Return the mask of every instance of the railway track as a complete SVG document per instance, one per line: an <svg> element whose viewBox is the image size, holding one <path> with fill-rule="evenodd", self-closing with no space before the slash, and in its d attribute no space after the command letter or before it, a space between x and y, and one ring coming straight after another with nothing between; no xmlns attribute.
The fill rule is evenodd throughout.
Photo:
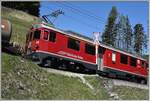
<svg viewBox="0 0 150 101"><path fill-rule="evenodd" d="M125 86L134 87L142 89L147 89L148 91L149 87L147 83L147 85L141 84L136 83L122 80L112 79L114 80L112 80L114 85L119 86Z"/></svg>
<svg viewBox="0 0 150 101"><path fill-rule="evenodd" d="M140 84L133 82L123 80L117 79L113 79L100 76L96 74L88 74L76 73L74 72L61 70L52 68L45 68L43 67L41 68L51 73L58 74L71 77L79 77L90 76L101 77L99 78L109 81L107 82L111 81L112 85L119 86L125 86L138 88L143 89L149 89L148 83L147 85L141 84Z"/></svg>

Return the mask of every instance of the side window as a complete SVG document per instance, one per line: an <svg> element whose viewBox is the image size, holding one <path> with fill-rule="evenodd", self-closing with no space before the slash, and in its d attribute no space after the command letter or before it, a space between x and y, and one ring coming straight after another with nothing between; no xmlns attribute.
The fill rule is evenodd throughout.
<svg viewBox="0 0 150 101"><path fill-rule="evenodd" d="M39 30L35 30L34 32L33 39L40 39L40 37L41 31Z"/></svg>
<svg viewBox="0 0 150 101"><path fill-rule="evenodd" d="M98 52L99 54L103 54L103 47L99 46L98 48Z"/></svg>
<svg viewBox="0 0 150 101"><path fill-rule="evenodd" d="M115 63L116 61L116 52L112 52L112 62Z"/></svg>
<svg viewBox="0 0 150 101"><path fill-rule="evenodd" d="M45 30L44 33L44 37L43 38L44 40L48 40L48 34L49 32Z"/></svg>
<svg viewBox="0 0 150 101"><path fill-rule="evenodd" d="M120 54L120 62L123 64L128 64L128 56L123 54Z"/></svg>
<svg viewBox="0 0 150 101"><path fill-rule="evenodd" d="M136 67L137 65L137 59L136 58L130 57L130 65Z"/></svg>
<svg viewBox="0 0 150 101"><path fill-rule="evenodd" d="M50 31L49 40L49 41L54 42L56 41L56 32L52 31Z"/></svg>
<svg viewBox="0 0 150 101"><path fill-rule="evenodd" d="M146 65L144 61L142 61L141 66L143 68L147 67L144 65Z"/></svg>
<svg viewBox="0 0 150 101"><path fill-rule="evenodd" d="M68 48L73 49L79 51L80 49L80 41L70 38L68 38Z"/></svg>
<svg viewBox="0 0 150 101"><path fill-rule="evenodd" d="M92 55L95 55L95 46L89 44L85 44L85 52Z"/></svg>

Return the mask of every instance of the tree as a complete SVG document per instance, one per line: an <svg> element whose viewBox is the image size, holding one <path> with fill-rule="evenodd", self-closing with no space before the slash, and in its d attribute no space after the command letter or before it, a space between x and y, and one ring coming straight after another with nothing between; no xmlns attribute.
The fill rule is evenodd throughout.
<svg viewBox="0 0 150 101"><path fill-rule="evenodd" d="M132 35L133 37L131 25L129 21L128 16L126 16L126 34L124 35L126 47L127 52L128 51L132 51L131 47L132 49L132 42L133 38Z"/></svg>
<svg viewBox="0 0 150 101"><path fill-rule="evenodd" d="M144 29L142 25L143 24L136 24L134 27L134 49L136 53L141 54L142 54L142 48L144 44Z"/></svg>
<svg viewBox="0 0 150 101"><path fill-rule="evenodd" d="M16 9L21 10L33 15L38 16L39 16L39 14L40 2L38 1L3 1L2 3L2 7L3 6Z"/></svg>
<svg viewBox="0 0 150 101"><path fill-rule="evenodd" d="M117 16L118 12L117 14L117 10L115 6L113 6L110 12L107 23L105 26L105 29L102 35L102 40L103 42L111 45L114 46L114 39L116 35L115 29L116 31L115 27L116 29L115 24Z"/></svg>
<svg viewBox="0 0 150 101"><path fill-rule="evenodd" d="M144 33L143 42L143 48L142 49L146 51L149 49L148 48L148 40L149 36L145 34ZM147 53L148 52L146 52L146 53Z"/></svg>
<svg viewBox="0 0 150 101"><path fill-rule="evenodd" d="M117 29L117 34L115 44L116 47L123 49L125 49L125 41L126 27L126 19L124 15L119 15L117 25L116 23Z"/></svg>
<svg viewBox="0 0 150 101"><path fill-rule="evenodd" d="M116 36L117 34L116 38L114 42L115 42L115 46L118 48L120 48L131 52L132 50L131 51L132 47L132 39L133 41L132 34L132 29L127 15L126 18L124 15L120 14L118 17L116 25L116 34L117 32Z"/></svg>

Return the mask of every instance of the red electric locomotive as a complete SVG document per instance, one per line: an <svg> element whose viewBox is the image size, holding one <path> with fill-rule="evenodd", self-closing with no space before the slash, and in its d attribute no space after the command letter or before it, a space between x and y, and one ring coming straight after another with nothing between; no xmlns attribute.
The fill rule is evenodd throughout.
<svg viewBox="0 0 150 101"><path fill-rule="evenodd" d="M137 80L143 83L146 83L148 75L148 64L145 59L142 58L120 50L106 45L100 42L98 48L98 58L96 55L96 50L95 45L93 40L87 37L81 35L70 31L64 31L53 27L45 23L41 23L39 24L34 24L27 35L26 45L25 50L26 48L26 54L32 58L33 59L39 61L40 64L54 67L61 67L66 68L71 70L86 71L93 71L100 74L116 77L120 77L125 78L130 80L132 79Z"/></svg>

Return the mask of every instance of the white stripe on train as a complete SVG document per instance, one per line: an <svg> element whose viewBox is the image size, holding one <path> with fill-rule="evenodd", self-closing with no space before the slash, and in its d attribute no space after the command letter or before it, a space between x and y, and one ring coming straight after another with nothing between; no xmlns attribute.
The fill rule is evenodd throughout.
<svg viewBox="0 0 150 101"><path fill-rule="evenodd" d="M66 58L70 58L77 61L85 62L91 64L96 65L96 63L94 63L82 60L77 59L70 57L65 56L54 53L49 52L40 50L36 50L36 52L40 52L50 54L57 56L63 57Z"/></svg>

